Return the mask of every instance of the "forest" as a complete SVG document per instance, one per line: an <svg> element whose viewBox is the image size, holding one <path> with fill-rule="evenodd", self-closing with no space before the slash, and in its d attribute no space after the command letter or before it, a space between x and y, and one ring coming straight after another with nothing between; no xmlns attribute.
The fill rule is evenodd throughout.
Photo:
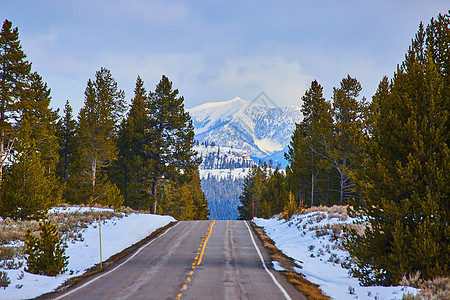
<svg viewBox="0 0 450 300"><path fill-rule="evenodd" d="M449 207L450 183L449 117L450 103L450 14L440 15L426 26L421 23L403 62L399 64L392 79L382 78L375 94L371 100L361 97L362 83L349 75L341 80L339 87L335 87L330 101L323 97L323 87L315 79L301 99L304 119L297 125L285 157L289 163L285 173L255 166L244 181L239 212L241 219L250 219L254 216L267 218L279 213L290 214L305 207L339 204L347 206L349 216L358 218L359 222L365 229L363 234L348 229L344 246L349 252L356 265L351 271L365 285L385 285L398 284L405 274L413 275L419 272L422 280L449 275L450 247Z"/></svg>
<svg viewBox="0 0 450 300"><path fill-rule="evenodd" d="M131 105L127 107L124 91L120 90L110 70L102 68L95 73L93 79L88 79L84 95L84 104L76 119L68 100L62 113L50 107L51 91L41 76L32 70L32 66L21 46L18 28L14 28L10 21L5 20L0 33L0 207L0 217L24 220L44 218L50 208L60 203L109 206L119 211L123 205L138 210L171 215L180 220L207 219L209 213L204 194L201 190L198 166L201 162L194 150L194 134L192 122L188 113L184 109L184 99L166 76L162 76L154 91L147 92L142 79L138 76Z"/></svg>

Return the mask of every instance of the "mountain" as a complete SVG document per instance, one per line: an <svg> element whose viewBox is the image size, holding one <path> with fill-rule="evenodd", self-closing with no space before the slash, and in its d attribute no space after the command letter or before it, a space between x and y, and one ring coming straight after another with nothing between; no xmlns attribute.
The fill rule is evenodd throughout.
<svg viewBox="0 0 450 300"><path fill-rule="evenodd" d="M302 118L300 107L293 106L281 107L276 107L259 104L237 98L228 101L207 103L187 110L190 114L193 121L196 139L202 142L214 143L220 146L226 146L246 150L250 156L258 159L267 160L271 159L276 162L281 162L284 166L285 162L282 154L286 151L296 124L300 122Z"/></svg>
<svg viewBox="0 0 450 300"><path fill-rule="evenodd" d="M239 216L237 207L241 204L239 198L241 194L243 182L251 167L256 164L248 155L248 151L224 146L222 147L209 145L206 141L201 144L198 142L194 149L202 159L202 163L199 167L202 189L206 197L210 214L209 218L212 220L235 220Z"/></svg>

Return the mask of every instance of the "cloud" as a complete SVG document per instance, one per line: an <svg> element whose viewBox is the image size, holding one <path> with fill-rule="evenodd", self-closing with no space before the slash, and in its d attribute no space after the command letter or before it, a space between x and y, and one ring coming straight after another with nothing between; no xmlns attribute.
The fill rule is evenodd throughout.
<svg viewBox="0 0 450 300"><path fill-rule="evenodd" d="M252 100L261 92L265 92L278 105L300 105L300 99L309 84L311 77L303 72L298 62L288 60L282 57L276 56L239 57L218 59L217 57L209 58L205 55L199 54L156 54L137 57L133 56L127 56L113 55L105 59L104 65L111 68L112 72L119 77L118 82L126 82L127 90L132 91L131 86L135 81L137 74L141 76L146 83L147 89L153 89L164 73L174 82L174 87L180 89L180 94L185 96L186 106L191 107L209 101L223 101L238 97L248 100ZM127 97L133 97L128 92Z"/></svg>

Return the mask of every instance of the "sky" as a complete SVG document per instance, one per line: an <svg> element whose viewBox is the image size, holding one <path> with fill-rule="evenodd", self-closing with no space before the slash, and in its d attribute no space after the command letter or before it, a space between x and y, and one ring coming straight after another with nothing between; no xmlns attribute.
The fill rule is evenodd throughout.
<svg viewBox="0 0 450 300"><path fill-rule="evenodd" d="M184 98L186 109L208 102L223 101L238 97L251 101L263 91L277 106L301 105L301 98L314 79L323 86L325 97L331 99L333 87L339 87L340 81L348 75L357 78L363 86L362 95L370 100L383 76L391 78L404 56L421 22L428 24L430 19L449 10L448 0L351 0L295 0L291 1L179 0L39 0L0 0L0 20L9 19L18 28L22 47L32 65L52 90L52 107L62 109L68 99L76 114L83 105L86 84L102 66L109 69L129 103L133 96L136 79L138 75L144 80L146 89L153 91L163 75L168 77Z"/></svg>

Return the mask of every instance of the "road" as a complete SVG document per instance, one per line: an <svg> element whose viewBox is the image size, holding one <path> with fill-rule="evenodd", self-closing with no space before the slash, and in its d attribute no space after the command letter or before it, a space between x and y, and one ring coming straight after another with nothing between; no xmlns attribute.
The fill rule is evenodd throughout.
<svg viewBox="0 0 450 300"><path fill-rule="evenodd" d="M73 287L54 299L306 299L279 274L271 268L270 259L261 243L250 229L245 221L188 221L180 222L144 246L117 267L107 272L100 274L79 286ZM261 258L265 261L266 269L263 264Z"/></svg>

